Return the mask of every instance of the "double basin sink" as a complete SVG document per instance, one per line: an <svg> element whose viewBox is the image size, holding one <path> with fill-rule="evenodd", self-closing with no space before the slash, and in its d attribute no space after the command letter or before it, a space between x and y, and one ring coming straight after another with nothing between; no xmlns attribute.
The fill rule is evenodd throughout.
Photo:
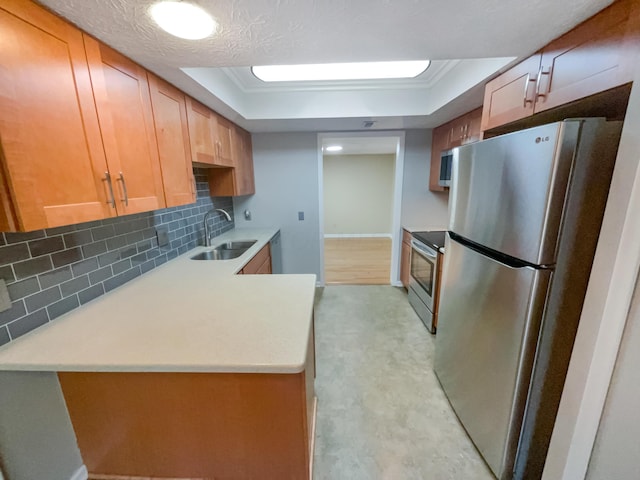
<svg viewBox="0 0 640 480"><path fill-rule="evenodd" d="M228 260L236 258L243 254L258 241L256 240L247 240L245 241L230 241L219 245L212 249L201 252L190 258L193 260Z"/></svg>

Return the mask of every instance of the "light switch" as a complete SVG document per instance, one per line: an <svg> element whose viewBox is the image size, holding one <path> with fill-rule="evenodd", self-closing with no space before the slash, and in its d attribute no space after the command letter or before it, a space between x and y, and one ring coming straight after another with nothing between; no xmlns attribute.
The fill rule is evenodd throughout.
<svg viewBox="0 0 640 480"><path fill-rule="evenodd" d="M304 219L304 213L303 211L299 211L298 214L298 219L299 221L303 221Z"/></svg>
<svg viewBox="0 0 640 480"><path fill-rule="evenodd" d="M244 216L246 221L251 221L251 213L247 208L244 212Z"/></svg>
<svg viewBox="0 0 640 480"><path fill-rule="evenodd" d="M5 279L0 279L0 312L10 309L12 305L11 301L6 284Z"/></svg>

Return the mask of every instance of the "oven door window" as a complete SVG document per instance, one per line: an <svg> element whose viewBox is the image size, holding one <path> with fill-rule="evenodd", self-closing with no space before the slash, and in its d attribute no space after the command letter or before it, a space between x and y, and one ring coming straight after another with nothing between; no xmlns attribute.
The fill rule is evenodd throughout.
<svg viewBox="0 0 640 480"><path fill-rule="evenodd" d="M434 280L435 270L435 264L433 260L427 258L420 252L413 248L411 259L411 275L427 293L429 297L433 297Z"/></svg>

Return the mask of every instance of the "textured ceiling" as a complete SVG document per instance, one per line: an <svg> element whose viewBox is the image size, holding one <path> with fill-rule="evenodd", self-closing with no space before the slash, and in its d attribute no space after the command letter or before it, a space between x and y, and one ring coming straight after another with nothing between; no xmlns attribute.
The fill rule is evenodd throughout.
<svg viewBox="0 0 640 480"><path fill-rule="evenodd" d="M178 67L227 67L266 64L311 63L382 60L453 59L514 56L521 57L529 54L611 3L611 0L481 0L191 0L213 15L219 23L218 35L196 42L175 38L157 28L148 15L151 0L38 0L44 5L214 108L219 107L214 96L180 71ZM222 106L223 114L233 114Z"/></svg>

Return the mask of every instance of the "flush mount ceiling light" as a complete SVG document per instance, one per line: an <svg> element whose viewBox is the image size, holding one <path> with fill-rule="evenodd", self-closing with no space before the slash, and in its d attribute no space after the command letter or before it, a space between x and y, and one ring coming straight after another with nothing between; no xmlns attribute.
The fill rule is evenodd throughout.
<svg viewBox="0 0 640 480"><path fill-rule="evenodd" d="M288 65L252 66L252 72L257 78L265 82L304 81L361 80L386 79L413 78L422 73L428 68L430 61L400 61L378 62L344 63Z"/></svg>
<svg viewBox="0 0 640 480"><path fill-rule="evenodd" d="M162 1L151 6L150 11L151 16L160 27L172 35L182 38L192 40L202 39L212 34L217 28L217 24L209 14L199 7L186 2L176 1Z"/></svg>
<svg viewBox="0 0 640 480"><path fill-rule="evenodd" d="M343 147L339 145L333 145L325 147L325 151L330 152L337 152L343 150Z"/></svg>

